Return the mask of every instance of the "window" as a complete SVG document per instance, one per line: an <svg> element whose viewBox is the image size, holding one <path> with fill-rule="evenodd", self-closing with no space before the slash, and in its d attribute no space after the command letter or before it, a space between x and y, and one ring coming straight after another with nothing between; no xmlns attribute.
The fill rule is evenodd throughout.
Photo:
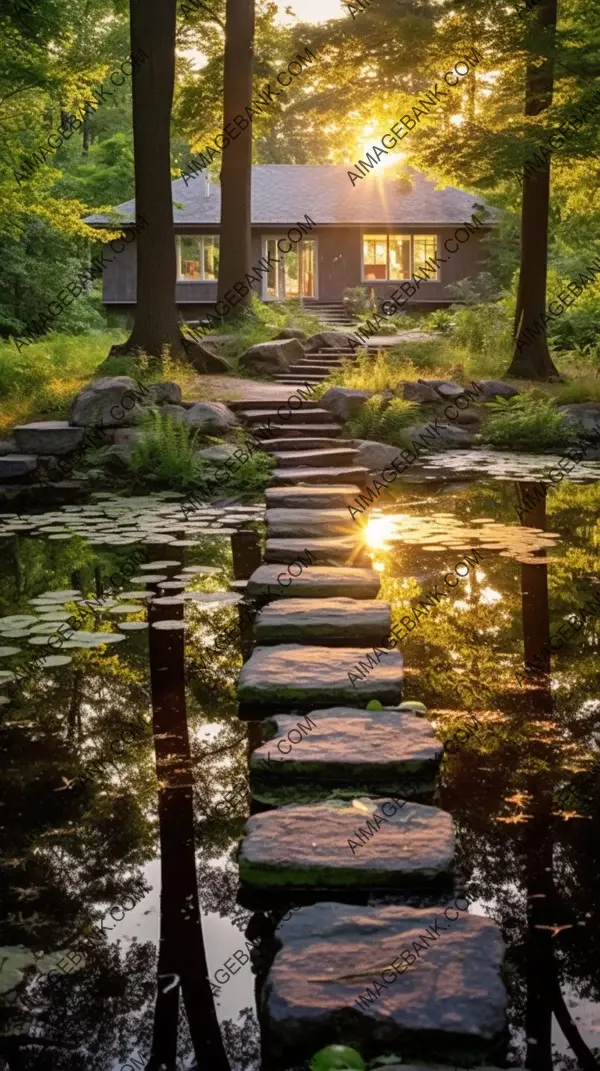
<svg viewBox="0 0 600 1071"><path fill-rule="evenodd" d="M439 271L431 275L431 262L427 263L429 257L435 257L437 253L437 235L411 235L389 234L378 235L364 234L363 239L363 281L376 280L408 280L417 269L427 265L429 279L439 279Z"/></svg>
<svg viewBox="0 0 600 1071"><path fill-rule="evenodd" d="M189 235L178 237L178 280L211 281L218 279L219 257L219 236L205 235Z"/></svg>

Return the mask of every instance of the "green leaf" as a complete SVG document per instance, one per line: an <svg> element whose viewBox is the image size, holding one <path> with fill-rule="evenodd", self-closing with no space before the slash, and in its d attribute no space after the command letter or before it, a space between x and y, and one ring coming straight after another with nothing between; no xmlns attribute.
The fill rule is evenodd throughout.
<svg viewBox="0 0 600 1071"><path fill-rule="evenodd" d="M354 1049L341 1045L331 1045L319 1051L312 1059L310 1065L310 1071L365 1071L366 1066L360 1054Z"/></svg>

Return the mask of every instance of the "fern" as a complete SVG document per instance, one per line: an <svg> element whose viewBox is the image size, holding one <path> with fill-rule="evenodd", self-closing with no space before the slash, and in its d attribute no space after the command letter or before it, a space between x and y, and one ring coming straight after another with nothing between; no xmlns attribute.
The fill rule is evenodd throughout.
<svg viewBox="0 0 600 1071"><path fill-rule="evenodd" d="M402 446L406 444L405 429L413 423L419 411L419 406L415 403L396 398L387 405L387 399L378 396L374 396L366 401L359 411L346 425L345 432L349 437L366 439L383 442L392 445Z"/></svg>
<svg viewBox="0 0 600 1071"><path fill-rule="evenodd" d="M541 448L562 446L576 440L576 432L556 406L555 399L542 396L535 393L526 393L507 399L500 399L488 403L487 408L489 414L482 430L483 440L496 446L507 447Z"/></svg>
<svg viewBox="0 0 600 1071"><path fill-rule="evenodd" d="M141 437L135 444L126 461L136 481L164 486L174 489L185 489L197 482L199 470L196 448L197 431L165 414L155 411L150 413L141 426Z"/></svg>

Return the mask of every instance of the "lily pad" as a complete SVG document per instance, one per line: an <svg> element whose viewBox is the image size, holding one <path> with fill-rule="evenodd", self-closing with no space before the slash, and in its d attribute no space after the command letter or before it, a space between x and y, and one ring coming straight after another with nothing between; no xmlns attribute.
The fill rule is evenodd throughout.
<svg viewBox="0 0 600 1071"><path fill-rule="evenodd" d="M125 621L119 623L119 627L124 630L131 631L147 629L148 627L148 622L144 621Z"/></svg>
<svg viewBox="0 0 600 1071"><path fill-rule="evenodd" d="M0 646L0 658L9 657L15 654L19 654L21 649L16 647L4 646L5 647Z"/></svg>
<svg viewBox="0 0 600 1071"><path fill-rule="evenodd" d="M131 582L136 583L159 583L168 579L167 575L151 574L145 575L139 575L131 578Z"/></svg>
<svg viewBox="0 0 600 1071"><path fill-rule="evenodd" d="M0 633L0 637L4 640L13 640L27 638L31 635L29 629L17 629L15 630L5 630Z"/></svg>
<svg viewBox="0 0 600 1071"><path fill-rule="evenodd" d="M221 567L206 565L198 565L194 566L188 566L182 569L180 574L177 574L176 579L180 577L186 578L191 576L200 575L210 575L221 571Z"/></svg>
<svg viewBox="0 0 600 1071"><path fill-rule="evenodd" d="M21 628L26 625L37 623L37 617L26 615L12 615L0 619L0 631L5 631L6 629Z"/></svg>
<svg viewBox="0 0 600 1071"><path fill-rule="evenodd" d="M152 626L154 629L167 631L168 630L184 630L186 627L186 622L178 619L168 620L154 622Z"/></svg>
<svg viewBox="0 0 600 1071"><path fill-rule="evenodd" d="M107 633L97 633L97 639L96 643L99 645L106 643L114 643L121 642L127 638L123 634Z"/></svg>
<svg viewBox="0 0 600 1071"><path fill-rule="evenodd" d="M143 610L144 608L140 606L132 604L123 604L121 605L117 605L111 608L108 612L112 614L120 614L137 613Z"/></svg>
<svg viewBox="0 0 600 1071"><path fill-rule="evenodd" d="M140 571L149 570L147 571L159 570L167 568L180 566L181 564L180 560L170 559L172 560L162 560L146 563L139 566Z"/></svg>
<svg viewBox="0 0 600 1071"><path fill-rule="evenodd" d="M8 683L15 680L15 673L11 671L5 670L0 670L0 684Z"/></svg>
<svg viewBox="0 0 600 1071"><path fill-rule="evenodd" d="M53 668L69 664L72 660L71 656L63 655L50 655L42 659L41 663L44 668Z"/></svg>

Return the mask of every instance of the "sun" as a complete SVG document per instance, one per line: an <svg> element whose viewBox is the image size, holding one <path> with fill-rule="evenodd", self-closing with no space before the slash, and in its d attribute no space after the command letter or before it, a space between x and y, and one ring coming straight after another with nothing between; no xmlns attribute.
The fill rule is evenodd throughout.
<svg viewBox="0 0 600 1071"><path fill-rule="evenodd" d="M381 135L385 135L389 130L389 123L382 122L377 124L374 123L366 124L361 133L362 145L361 154L361 158L365 158L367 152L372 152L374 144L378 144L381 148ZM386 169L395 165L405 158L406 154L401 151L395 152L392 150L387 150L388 155L381 156L378 162L378 169Z"/></svg>

